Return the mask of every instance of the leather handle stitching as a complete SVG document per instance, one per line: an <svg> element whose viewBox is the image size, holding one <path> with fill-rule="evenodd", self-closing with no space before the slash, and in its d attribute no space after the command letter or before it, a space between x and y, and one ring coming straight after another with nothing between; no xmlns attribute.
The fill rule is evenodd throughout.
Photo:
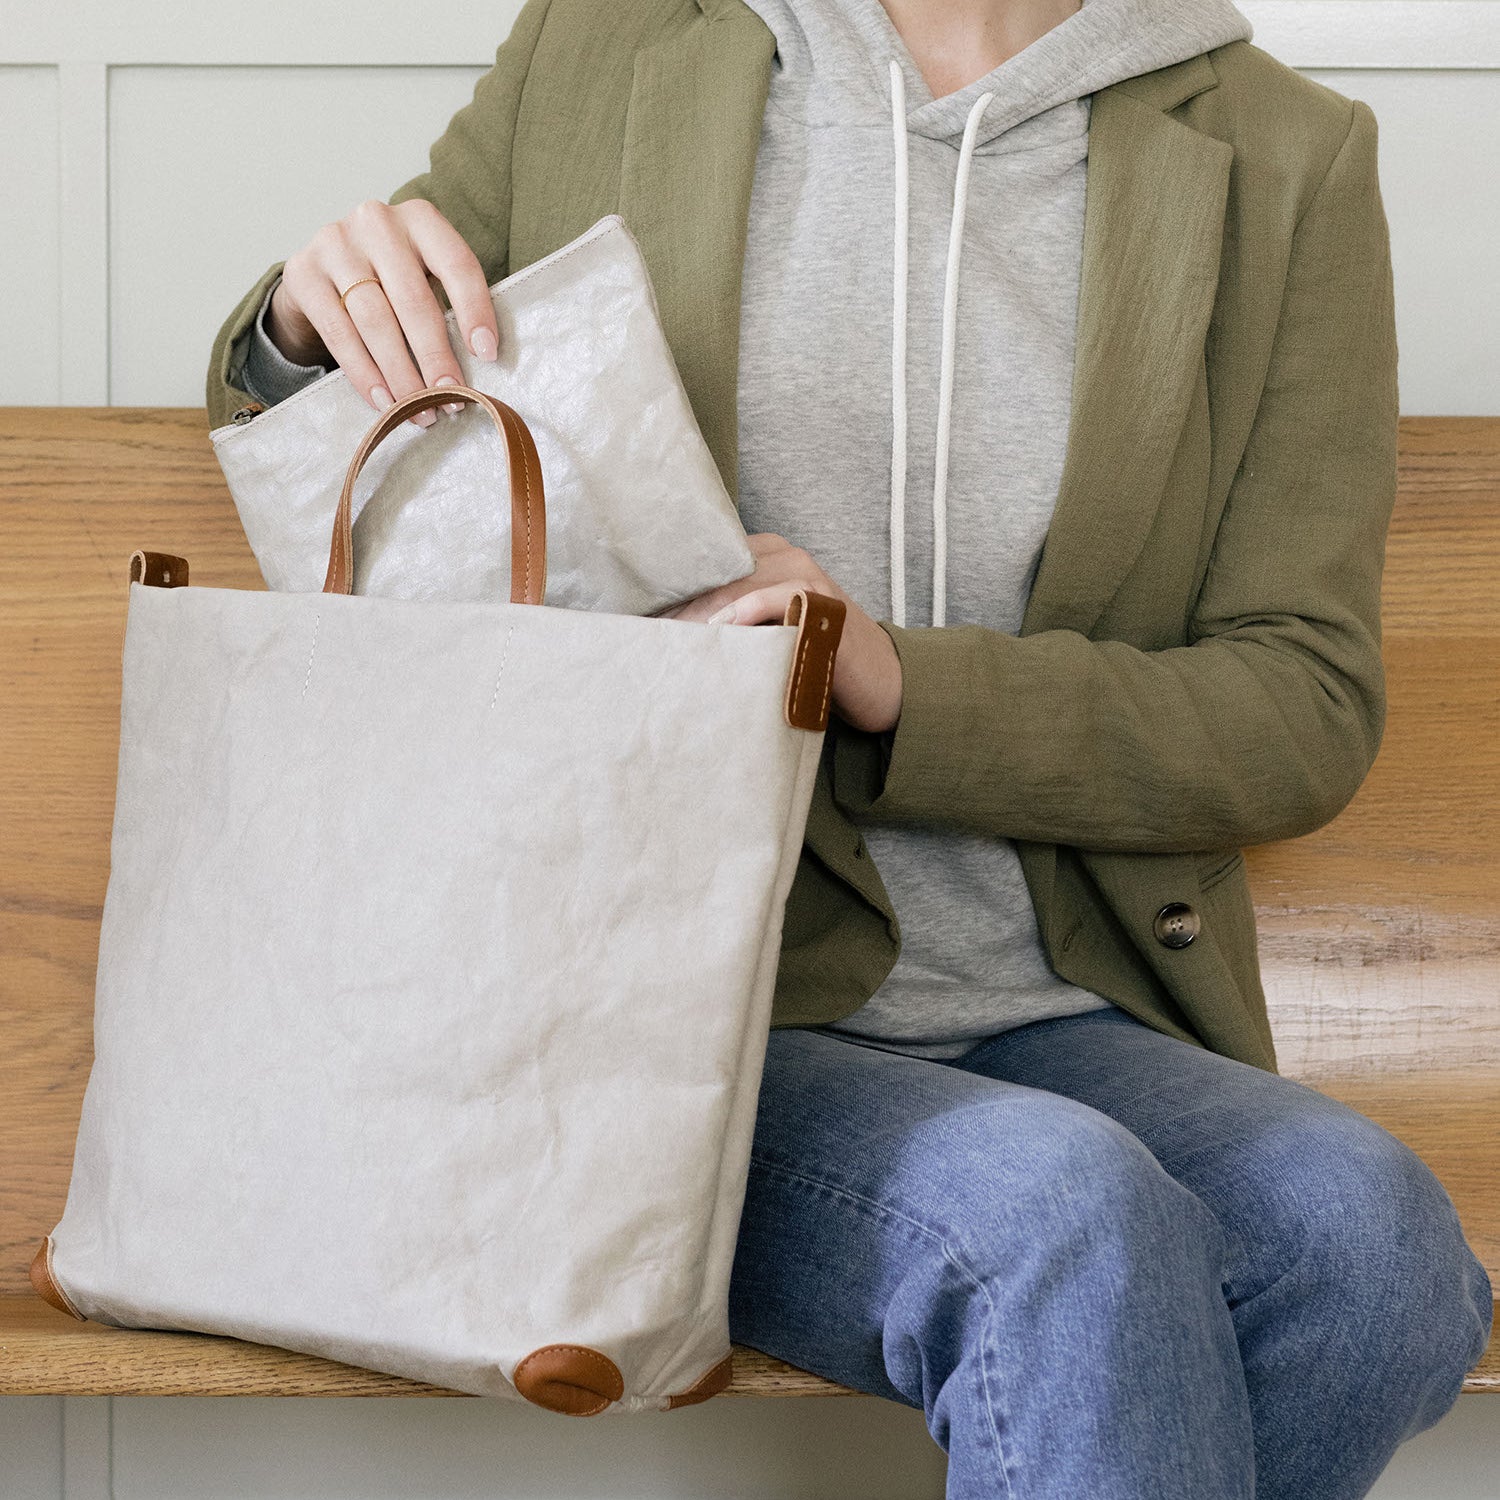
<svg viewBox="0 0 1500 1500"><path fill-rule="evenodd" d="M831 687L831 678L834 665L834 654L830 651L825 659L826 665L823 688L817 717L821 720L826 721L827 709Z"/></svg>
<svg viewBox="0 0 1500 1500"><path fill-rule="evenodd" d="M795 622L789 619L785 622L798 624L798 634L793 648L794 652L793 674L789 692L789 718L795 720L799 714L800 693L806 661L806 629L809 612L808 601L804 591L799 590L793 594L788 606L788 616L794 604L797 608L797 618Z"/></svg>
<svg viewBox="0 0 1500 1500"><path fill-rule="evenodd" d="M803 692L808 680L806 669L812 650L809 632L817 619L820 628L832 629L829 605L823 604L815 609L807 592L799 590L789 604L787 615L791 615L793 603L800 600L798 637L794 647L795 661L789 691L789 717L794 721L802 716ZM836 651L830 648L825 655L825 667L817 719L825 725L827 716ZM789 617L786 623L793 623Z"/></svg>

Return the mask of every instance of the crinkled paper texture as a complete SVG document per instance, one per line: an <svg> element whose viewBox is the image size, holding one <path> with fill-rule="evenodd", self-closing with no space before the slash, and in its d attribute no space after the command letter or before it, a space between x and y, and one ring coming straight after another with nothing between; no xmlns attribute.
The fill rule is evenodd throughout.
<svg viewBox="0 0 1500 1500"><path fill-rule="evenodd" d="M647 616L752 573L754 564L742 525L697 423L661 326L644 259L620 216L610 214L573 242L491 288L499 329L499 363L479 361L466 349L449 313L450 337L466 383L513 406L528 423L539 451L548 509L547 605ZM510 600L510 505L506 446L485 413L471 406L423 431L407 422L375 451L355 487L354 592L371 596L494 602ZM377 416L339 369L241 426L227 425L212 432L213 445L264 579L273 591L318 592L324 584L337 505L347 467Z"/></svg>
<svg viewBox="0 0 1500 1500"><path fill-rule="evenodd" d="M727 1297L785 910L824 734L790 728L781 708L796 632L792 626L735 627L524 606L135 586L130 586L117 801L98 969L94 1052L65 1214L53 1234L55 1277L84 1315L106 1323L229 1334L480 1394L511 1396L515 1362L541 1344L581 1342L610 1356L626 1377L625 1410L657 1409L728 1353Z"/></svg>

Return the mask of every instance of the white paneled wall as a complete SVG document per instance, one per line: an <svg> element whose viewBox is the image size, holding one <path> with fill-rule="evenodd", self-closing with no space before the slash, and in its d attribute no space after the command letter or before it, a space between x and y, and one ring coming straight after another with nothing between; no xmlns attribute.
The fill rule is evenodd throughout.
<svg viewBox="0 0 1500 1500"><path fill-rule="evenodd" d="M426 164L426 147L469 94L519 7L518 0L448 0L437 10L375 0L351 8L278 0L247 7L97 0L6 0L0 32L0 403L199 404L210 342L224 316L262 270L360 199L387 194ZM878 1401L718 1402L661 1418L577 1425L530 1410L475 1401L232 1401L12 1398L0 1400L0 1500L266 1500L493 1497L497 1500L718 1500L938 1500L944 1467L916 1412ZM1500 414L1500 0L1240 0L1262 47L1321 82L1372 104L1380 123L1382 184L1394 242L1403 409L1410 414ZM1500 1399L1469 1397L1437 1428L1402 1448L1373 1500L1500 1500Z"/></svg>
<svg viewBox="0 0 1500 1500"><path fill-rule="evenodd" d="M0 1398L0 1500L942 1500L945 1465L916 1411L878 1400L720 1400L664 1416L584 1424L509 1404L441 1399L88 1398ZM1500 1495L1500 1398L1470 1395L1435 1427L1402 1445L1369 1500L1496 1500Z"/></svg>
<svg viewBox="0 0 1500 1500"><path fill-rule="evenodd" d="M1500 415L1500 69L1427 71L1315 69L1308 76L1370 104L1379 121L1381 184L1391 230L1402 410L1409 415Z"/></svg>
<svg viewBox="0 0 1500 1500"><path fill-rule="evenodd" d="M109 401L114 404L201 404L210 345L226 314L268 266L306 242L317 228L367 197L383 197L427 166L427 148L456 109L468 101L481 67L193 67L125 66L110 69L107 116L109 145Z"/></svg>
<svg viewBox="0 0 1500 1500"><path fill-rule="evenodd" d="M212 334L258 273L362 198L387 195L426 163L426 148L469 93L518 9L518 0L446 0L439 23L391 0L369 0L356 10L272 0L244 9L78 0L68 5L29 6L0 32L0 286L0 403L199 404ZM1393 232L1403 408L1408 414L1493 414L1500 403L1500 0L1242 0L1259 45L1320 81L1372 104L1380 121L1382 185Z"/></svg>
<svg viewBox="0 0 1500 1500"><path fill-rule="evenodd" d="M0 66L0 289L0 402L57 403L61 395L58 374L61 342L60 327L59 225L61 220L58 69L44 66Z"/></svg>

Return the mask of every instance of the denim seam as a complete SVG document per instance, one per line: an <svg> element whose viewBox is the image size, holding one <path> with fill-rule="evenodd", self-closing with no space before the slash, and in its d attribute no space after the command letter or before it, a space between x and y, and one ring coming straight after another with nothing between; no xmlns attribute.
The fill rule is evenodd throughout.
<svg viewBox="0 0 1500 1500"><path fill-rule="evenodd" d="M1002 1441L998 1429L990 1387L990 1374L986 1355L994 1340L990 1336L997 1309L994 1298L984 1280L961 1260L946 1233L940 1233L910 1216L840 1185L816 1178L753 1153L751 1162L763 1169L836 1195L861 1206L872 1213L901 1222L939 1245L946 1261L984 1297L987 1309L983 1327L984 1336L979 1359L981 1389L983 1394L986 1418L993 1438L1001 1476L1007 1497L1013 1495Z"/></svg>

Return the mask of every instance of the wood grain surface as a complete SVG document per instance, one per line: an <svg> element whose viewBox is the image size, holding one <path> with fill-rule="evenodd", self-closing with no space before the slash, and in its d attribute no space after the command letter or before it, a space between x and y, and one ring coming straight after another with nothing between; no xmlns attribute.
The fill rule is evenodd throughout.
<svg viewBox="0 0 1500 1500"><path fill-rule="evenodd" d="M1375 765L1350 805L1327 826L1301 839L1246 851L1256 901L1262 969L1282 1073L1305 1079L1354 1073L1491 1066L1500 1074L1500 418L1426 418L1401 421L1399 492L1387 549L1382 611L1388 696L1386 731Z"/></svg>
<svg viewBox="0 0 1500 1500"><path fill-rule="evenodd" d="M0 1390L140 1393L431 1394L430 1388L229 1339L106 1328L57 1315L30 1293L26 1269L35 1246L61 1216L90 1054L94 965L108 872L129 555L137 546L187 556L195 585L263 588L197 410L0 408L0 531L6 564L0 602ZM1387 555L1384 621L1390 711L1379 759L1359 794L1339 818L1307 838L1247 851L1280 1071L1319 1086L1383 1123L1427 1159L1452 1194L1471 1241L1500 1286L1500 418L1426 418L1401 421L1401 487ZM746 1394L837 1394L841 1389L751 1351L740 1352L733 1391ZM1500 1338L1465 1388L1500 1390Z"/></svg>
<svg viewBox="0 0 1500 1500"><path fill-rule="evenodd" d="M0 1295L0 1395L49 1394L457 1397L468 1394L266 1346L206 1334L122 1329L73 1319L31 1295ZM751 1349L734 1349L734 1379L725 1396L842 1396L858 1394Z"/></svg>

